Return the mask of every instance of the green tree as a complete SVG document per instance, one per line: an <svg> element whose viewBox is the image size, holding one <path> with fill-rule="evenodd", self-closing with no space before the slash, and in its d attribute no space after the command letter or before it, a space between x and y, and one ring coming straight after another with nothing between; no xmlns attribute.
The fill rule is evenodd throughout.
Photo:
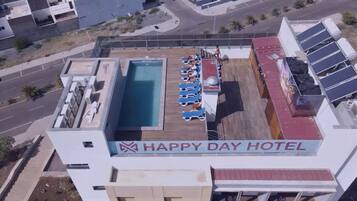
<svg viewBox="0 0 357 201"><path fill-rule="evenodd" d="M18 51L19 51L26 48L31 45L31 43L28 39L24 38L16 38L13 42L13 47Z"/></svg>
<svg viewBox="0 0 357 201"><path fill-rule="evenodd" d="M349 25L353 25L357 23L357 19L355 15L349 12L344 12L342 16L344 18L342 19L345 24Z"/></svg>
<svg viewBox="0 0 357 201"><path fill-rule="evenodd" d="M303 8L305 7L305 3L304 0L297 0L296 2L295 0L294 7L294 8L298 9Z"/></svg>
<svg viewBox="0 0 357 201"><path fill-rule="evenodd" d="M218 32L218 33L225 34L230 32L231 31L224 26L221 26Z"/></svg>
<svg viewBox="0 0 357 201"><path fill-rule="evenodd" d="M267 18L265 14L263 14L260 16L260 20L266 20Z"/></svg>
<svg viewBox="0 0 357 201"><path fill-rule="evenodd" d="M9 136L1 136L0 139L0 161L3 161L6 157L7 155L13 147L13 143L15 142L14 138Z"/></svg>
<svg viewBox="0 0 357 201"><path fill-rule="evenodd" d="M230 26L231 30L236 31L238 30L239 31L243 29L243 25L238 21L237 20L233 20L232 22L231 20Z"/></svg>
<svg viewBox="0 0 357 201"><path fill-rule="evenodd" d="M254 25L258 22L255 18L254 16L248 16L246 17L247 23L247 24Z"/></svg>
<svg viewBox="0 0 357 201"><path fill-rule="evenodd" d="M280 10L276 8L274 8L271 13L273 17L274 16L279 16L280 14Z"/></svg>
<svg viewBox="0 0 357 201"><path fill-rule="evenodd" d="M34 86L25 86L24 88L23 86L22 92L25 94L26 98L31 99L29 98L34 98L37 94L38 89Z"/></svg>

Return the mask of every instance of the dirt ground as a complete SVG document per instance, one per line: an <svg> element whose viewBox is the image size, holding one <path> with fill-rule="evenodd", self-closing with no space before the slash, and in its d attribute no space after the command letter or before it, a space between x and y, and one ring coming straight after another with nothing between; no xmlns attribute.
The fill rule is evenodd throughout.
<svg viewBox="0 0 357 201"><path fill-rule="evenodd" d="M33 45L25 49L20 52L11 54L12 55L1 56L0 63L0 70L15 65L33 60L38 58L51 56L50 55L69 50L95 41L98 36L117 36L123 33L132 32L145 26L161 23L168 20L173 18L166 13L160 10L154 13L150 13L150 10L145 10L129 18L120 21L118 20L80 30L69 32L62 35L37 42ZM143 18L138 20L137 18ZM2 58L6 58L5 60Z"/></svg>
<svg viewBox="0 0 357 201"><path fill-rule="evenodd" d="M37 185L31 195L29 201L82 201L75 187L69 177L41 177Z"/></svg>
<svg viewBox="0 0 357 201"><path fill-rule="evenodd" d="M7 177L16 163L18 161L11 161L9 162L8 162L3 166L0 168L0 186L2 186L5 181L7 178Z"/></svg>
<svg viewBox="0 0 357 201"><path fill-rule="evenodd" d="M23 146L15 149L10 152L7 156L7 158L0 162L0 187L4 183L12 169L16 163L23 155L27 148L25 145Z"/></svg>

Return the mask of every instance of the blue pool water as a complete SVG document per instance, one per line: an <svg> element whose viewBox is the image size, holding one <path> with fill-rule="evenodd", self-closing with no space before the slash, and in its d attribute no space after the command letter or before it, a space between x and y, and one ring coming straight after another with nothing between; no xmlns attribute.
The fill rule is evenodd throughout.
<svg viewBox="0 0 357 201"><path fill-rule="evenodd" d="M126 83L122 105L120 113L119 128L131 127L153 127L158 126L159 122L160 104L162 77L163 64L161 60L134 60L129 62L129 69L127 74Z"/></svg>

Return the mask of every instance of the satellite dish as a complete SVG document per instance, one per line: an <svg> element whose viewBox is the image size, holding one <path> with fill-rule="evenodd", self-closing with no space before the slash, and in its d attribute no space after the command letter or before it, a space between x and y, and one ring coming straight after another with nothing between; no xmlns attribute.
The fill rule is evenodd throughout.
<svg viewBox="0 0 357 201"><path fill-rule="evenodd" d="M219 82L218 81L217 77L213 76L211 76L207 78L206 83L210 86L214 86L218 85Z"/></svg>

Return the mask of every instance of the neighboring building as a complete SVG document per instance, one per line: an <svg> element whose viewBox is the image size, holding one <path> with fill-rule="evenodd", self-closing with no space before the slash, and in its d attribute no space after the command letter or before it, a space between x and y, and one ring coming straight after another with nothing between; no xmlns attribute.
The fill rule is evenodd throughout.
<svg viewBox="0 0 357 201"><path fill-rule="evenodd" d="M107 1L99 0L9 0L0 6L0 40L16 37L25 37L32 41L38 40L58 35L62 33L80 28L83 28L99 24L112 19L118 16L125 16L143 10L146 2L145 0L105 0Z"/></svg>
<svg viewBox="0 0 357 201"><path fill-rule="evenodd" d="M56 0L18 0L6 3L2 5L2 14L0 19L1 27L5 27L0 31L0 39L4 39L9 38L15 36L22 36L30 33L37 32L43 32L44 27L56 24L68 20L72 19L77 18L77 12L75 8L73 0L66 0L62 1Z"/></svg>
<svg viewBox="0 0 357 201"><path fill-rule="evenodd" d="M210 8L210 7L225 3L228 2L233 1L235 0L189 0L197 6L200 6L202 10L203 9Z"/></svg>
<svg viewBox="0 0 357 201"><path fill-rule="evenodd" d="M278 36L252 39L252 47L221 47L221 55L230 59L223 63L221 75L216 60L211 55L214 48L200 48L120 49L106 45L108 58L68 59L61 75L64 89L54 114L54 118L47 132L76 187L84 201L183 201L254 200L265 201L286 200L303 201L308 200L337 201L348 188L350 193L354 191L351 185L357 178L357 73L352 61L356 58L356 53L346 40L340 38L340 31L331 20L317 21L289 21L284 17ZM197 53L205 57L200 63L201 103L206 115L204 121L195 120L187 121L182 120L182 111L190 111L192 106L180 106L177 101L179 93L178 83L182 82L179 68L184 64L180 58Z"/></svg>

